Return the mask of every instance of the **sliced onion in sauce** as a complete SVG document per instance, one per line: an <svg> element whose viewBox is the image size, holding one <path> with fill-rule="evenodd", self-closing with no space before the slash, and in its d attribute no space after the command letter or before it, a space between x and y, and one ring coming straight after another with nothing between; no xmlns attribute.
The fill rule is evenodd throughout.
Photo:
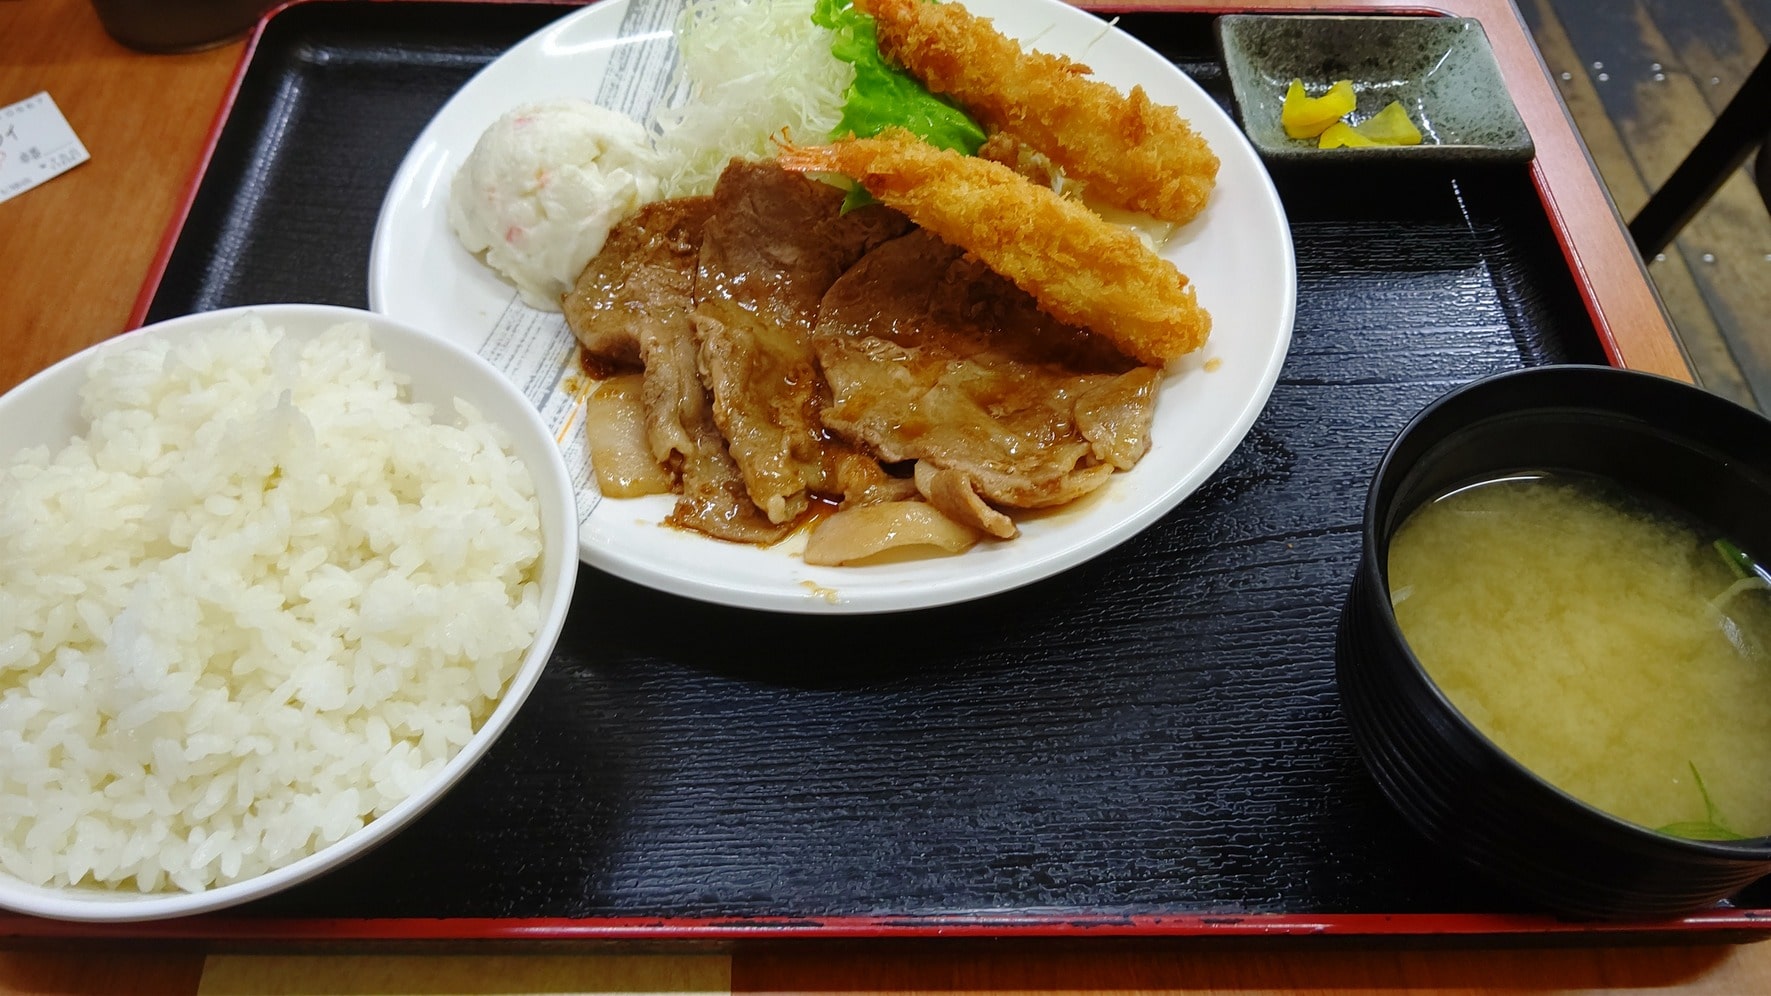
<svg viewBox="0 0 1771 996"><path fill-rule="evenodd" d="M641 374L628 374L605 379L586 399L585 428L593 468L601 494L609 497L624 498L671 492L672 475L653 458L646 439L646 414L641 398Z"/></svg>
<svg viewBox="0 0 1771 996"><path fill-rule="evenodd" d="M817 525L809 535L804 553L805 562L812 565L833 566L852 564L893 550L933 547L948 553L959 553L973 546L981 536L977 531L956 522L923 501L895 501L840 510ZM927 553L926 549L916 549L916 553Z"/></svg>

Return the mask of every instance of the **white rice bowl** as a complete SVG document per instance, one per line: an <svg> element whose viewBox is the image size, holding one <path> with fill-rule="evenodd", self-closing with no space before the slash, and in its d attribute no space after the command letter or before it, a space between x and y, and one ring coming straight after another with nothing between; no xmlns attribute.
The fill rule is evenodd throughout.
<svg viewBox="0 0 1771 996"><path fill-rule="evenodd" d="M0 473L0 785L0 908L87 922L145 920L210 911L271 894L362 855L422 813L484 755L535 685L563 626L578 568L574 495L557 443L532 406L503 376L470 351L373 313L316 305L270 305L193 315L128 333L61 362L0 397L0 469L24 457L31 469ZM258 370L239 371L231 337L265 337L259 321L287 338ZM124 400L94 426L81 404L95 361L101 359L106 397ZM167 367L198 388L168 392L144 343L196 359ZM171 459L169 439L208 450L204 461ZM89 537L74 519L102 510L108 524ZM376 371L362 340L364 329L394 379ZM66 549L68 568L45 567L44 549ZM47 487L45 466L81 484ZM310 538L351 566L328 566ZM399 378L409 405L387 405ZM151 521L153 530L118 526L118 518ZM89 434L111 448L68 444ZM374 443L397 431L403 446ZM314 436L333 441L319 459ZM224 417L192 417L203 406ZM30 618L33 633L8 620Z"/></svg>

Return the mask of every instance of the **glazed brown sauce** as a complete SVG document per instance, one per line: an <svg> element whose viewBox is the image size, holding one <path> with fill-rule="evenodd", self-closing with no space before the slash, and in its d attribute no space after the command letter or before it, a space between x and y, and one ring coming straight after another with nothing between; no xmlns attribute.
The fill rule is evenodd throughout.
<svg viewBox="0 0 1771 996"><path fill-rule="evenodd" d="M606 357L594 356L581 348L577 350L579 372L592 381L602 381L623 372L639 372L624 370L621 365Z"/></svg>
<svg viewBox="0 0 1771 996"><path fill-rule="evenodd" d="M774 543L749 545L773 546L794 536L807 534L819 524L833 515L839 510L841 503L841 496L829 496L813 493L808 495L808 504L806 510L792 522L787 533ZM678 524L667 518L663 524L669 527L707 537L706 533L688 526Z"/></svg>
<svg viewBox="0 0 1771 996"><path fill-rule="evenodd" d="M808 507L795 521L789 536L808 533L819 524L836 513L840 509L841 498L816 494L808 494Z"/></svg>

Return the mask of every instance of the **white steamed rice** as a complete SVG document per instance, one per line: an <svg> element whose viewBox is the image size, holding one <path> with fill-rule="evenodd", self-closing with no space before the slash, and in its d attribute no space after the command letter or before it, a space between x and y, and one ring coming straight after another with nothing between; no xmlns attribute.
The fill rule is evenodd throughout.
<svg viewBox="0 0 1771 996"><path fill-rule="evenodd" d="M160 338L101 353L81 394L89 432L57 452L25 450L0 466L0 869L29 883L193 891L256 876L341 839L392 808L437 773L483 723L532 642L539 623L540 514L531 477L497 428L457 401L458 426L433 423L430 408L402 400L404 378L387 370L364 325L350 322L304 343L251 318L171 348Z"/></svg>

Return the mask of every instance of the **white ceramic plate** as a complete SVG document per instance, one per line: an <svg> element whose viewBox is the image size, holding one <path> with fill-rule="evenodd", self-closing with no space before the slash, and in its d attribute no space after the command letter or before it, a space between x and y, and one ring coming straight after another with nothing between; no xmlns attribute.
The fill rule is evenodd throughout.
<svg viewBox="0 0 1771 996"><path fill-rule="evenodd" d="M1231 119L1189 77L1144 44L1059 0L969 0L968 6L1038 49L1069 55L1092 66L1097 77L1123 89L1141 84L1154 100L1176 105L1222 160L1217 187L1205 212L1176 236L1162 253L1195 283L1199 300L1213 315L1214 330L1206 348L1168 370L1157 407L1151 451L1141 462L1074 507L1021 520L1022 536L1008 542L987 542L961 555L863 567L819 568L802 563L799 538L766 549L726 543L660 525L674 502L669 496L616 500L580 493L580 508L591 507L579 535L584 562L655 589L733 606L810 613L882 612L941 605L988 595L1048 577L1110 549L1170 511L1218 469L1243 438L1269 397L1290 343L1296 296L1295 262L1285 213L1261 161ZM612 57L643 39L617 41L628 0L606 0L562 18L489 65L450 100L422 133L395 177L378 220L368 281L372 308L476 349L514 302L514 290L462 248L449 229L446 208L450 179L486 127L516 104L569 95L590 97ZM534 312L538 324L563 321Z"/></svg>

